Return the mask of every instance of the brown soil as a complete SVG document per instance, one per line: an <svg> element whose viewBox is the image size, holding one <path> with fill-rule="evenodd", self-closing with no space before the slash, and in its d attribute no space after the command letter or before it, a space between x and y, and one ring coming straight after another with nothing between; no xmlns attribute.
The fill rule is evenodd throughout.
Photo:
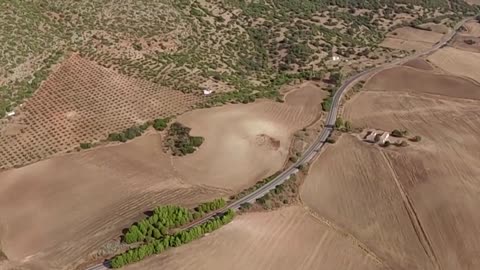
<svg viewBox="0 0 480 270"><path fill-rule="evenodd" d="M161 88L152 83L130 78L117 73L74 55L61 65L41 86L34 96L24 104L19 116L11 120L9 124L21 124L26 126L21 133L10 134L0 133L0 169L31 163L78 147L80 143L104 139L111 132L120 131L140 122L182 113L201 100L201 97Z"/></svg>
<svg viewBox="0 0 480 270"><path fill-rule="evenodd" d="M246 105L229 105L217 108L203 109L189 112L179 117L178 121L191 128L191 136L203 136L205 140L201 147L194 153L184 157L173 158L173 163L178 173L190 183L202 183L218 187L239 191L272 174L281 169L288 157L290 144L294 132L312 123L319 115L321 110L320 106L310 107L310 103L318 102L316 93L306 89L306 97L312 94L312 100L306 99L301 102L307 102L308 106L297 103L289 106L290 94L285 103L281 103L270 101L261 101Z"/></svg>
<svg viewBox="0 0 480 270"><path fill-rule="evenodd" d="M437 42L442 38L443 34L431 31L420 30L415 28L409 27L403 27L395 30L388 34L386 39L379 46L395 49L406 50L422 50L430 48L433 44Z"/></svg>
<svg viewBox="0 0 480 270"><path fill-rule="evenodd" d="M165 269L179 270L196 269L236 269L240 270L249 269L270 269L283 270L300 269L305 270L312 269L321 269L364 270L385 269L354 242L310 215L304 208L293 206L270 212L244 214L236 218L232 223L205 237L188 245L168 251L161 255L153 257L142 262L128 266L124 269L129 270L140 269L144 270Z"/></svg>
<svg viewBox="0 0 480 270"><path fill-rule="evenodd" d="M428 62L423 59L419 58L416 58L416 59L411 60L403 64L403 66L406 66L422 70L433 70L433 68Z"/></svg>
<svg viewBox="0 0 480 270"><path fill-rule="evenodd" d="M449 47L445 47L431 55L428 59L435 65L448 72L454 74L458 76L462 76L467 77L476 81L480 83L480 53L476 53L464 51Z"/></svg>
<svg viewBox="0 0 480 270"><path fill-rule="evenodd" d="M464 26L465 27L467 31L466 31L461 34L465 34L473 36L480 36L480 24L479 22L475 20L472 20L465 23ZM480 0L479 3L480 5Z"/></svg>
<svg viewBox="0 0 480 270"><path fill-rule="evenodd" d="M480 269L479 251L480 245L476 239L480 232L480 218L476 213L480 205L478 194L480 190L480 155L480 132L480 101L465 99L465 94L457 92L445 93L441 96L418 93L367 91L363 90L346 105L344 117L357 125L387 130L406 129L410 134L423 136L423 140L404 148L379 148L363 142L352 136L345 135L334 145L328 148L313 165L301 191L302 200L320 215L334 222L356 238L394 269ZM399 81L392 80L391 85L405 85L409 80Z"/></svg>
<svg viewBox="0 0 480 270"><path fill-rule="evenodd" d="M480 37L475 37L467 35L458 35L454 38L452 46L455 48L471 52L480 53Z"/></svg>
<svg viewBox="0 0 480 270"><path fill-rule="evenodd" d="M417 93L425 93L445 96L467 98L476 99L480 99L480 86L471 81L451 75L439 74L423 71L406 67L395 67L378 73L369 80L365 86L365 89L379 91L399 91Z"/></svg>
<svg viewBox="0 0 480 270"><path fill-rule="evenodd" d="M2 184L0 188L0 226L4 231L0 240L4 252L13 263L32 266L32 269L71 269L75 266L84 262L109 240L120 234L122 230L139 217L143 212L161 204L174 203L189 205L227 195L224 191L204 186L184 184L171 166L169 157L163 153L161 138L158 134L144 136L129 143L113 146L100 148L42 161L22 168L1 173Z"/></svg>

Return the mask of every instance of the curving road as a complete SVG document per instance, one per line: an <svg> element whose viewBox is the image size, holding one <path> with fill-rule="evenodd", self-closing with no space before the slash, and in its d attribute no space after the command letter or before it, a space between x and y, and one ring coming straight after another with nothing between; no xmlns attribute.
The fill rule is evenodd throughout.
<svg viewBox="0 0 480 270"><path fill-rule="evenodd" d="M283 183L290 178L290 176L297 173L300 167L310 162L325 145L328 138L333 131L339 108L341 99L346 91L357 82L360 78L372 75L381 71L406 62L418 57L429 55L446 45L455 35L463 24L474 17L470 17L464 19L455 25L454 29L450 32L442 37L443 38L431 48L425 51L385 64L381 66L369 69L348 78L336 91L332 100L331 108L328 114L324 128L317 139L305 152L300 159L289 167L268 183L249 194L231 203L224 208L209 214L201 219L194 222L182 229L187 229L205 222L216 215L224 212L228 209L233 209L238 210L243 203L253 203L257 199L262 197L277 186ZM109 261L88 268L85 270L103 270L108 269Z"/></svg>

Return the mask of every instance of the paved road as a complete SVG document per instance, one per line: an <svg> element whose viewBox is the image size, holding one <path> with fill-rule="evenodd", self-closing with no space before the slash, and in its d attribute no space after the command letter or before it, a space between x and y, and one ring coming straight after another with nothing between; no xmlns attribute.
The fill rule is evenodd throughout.
<svg viewBox="0 0 480 270"><path fill-rule="evenodd" d="M466 18L458 23L451 32L443 36L441 40L428 50L385 64L381 66L369 69L348 78L337 90L332 99L332 103L331 108L328 114L324 128L317 139L305 152L299 160L281 173L275 178L260 188L236 201L233 202L224 208L209 214L197 221L188 225L183 229L187 229L205 222L217 214L225 212L228 208L238 210L243 203L253 203L257 199L262 197L267 193L290 178L294 174L298 172L300 166L304 165L311 161L324 146L328 138L333 131L340 106L340 102L346 90L355 84L360 78L372 75L381 71L406 62L418 57L429 55L447 44L451 40L462 25L468 20L473 18ZM103 270L108 269L108 262L87 268L86 270Z"/></svg>

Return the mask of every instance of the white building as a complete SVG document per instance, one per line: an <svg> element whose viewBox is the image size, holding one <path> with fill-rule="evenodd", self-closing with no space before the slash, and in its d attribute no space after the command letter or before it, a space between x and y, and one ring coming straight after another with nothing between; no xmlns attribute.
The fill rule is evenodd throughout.
<svg viewBox="0 0 480 270"><path fill-rule="evenodd" d="M377 135L377 132L373 131L364 139L367 141L373 143L375 143L375 139Z"/></svg>
<svg viewBox="0 0 480 270"><path fill-rule="evenodd" d="M338 56L332 56L332 60L335 61L339 61L340 59L340 57Z"/></svg>
<svg viewBox="0 0 480 270"><path fill-rule="evenodd" d="M8 117L14 116L15 114L15 112L13 111L11 112L7 112L6 115Z"/></svg>
<svg viewBox="0 0 480 270"><path fill-rule="evenodd" d="M213 90L204 89L203 92L203 94L207 96L213 93Z"/></svg>
<svg viewBox="0 0 480 270"><path fill-rule="evenodd" d="M390 135L388 132L384 132L381 136L380 138L380 142L381 144L385 144L385 143L388 139Z"/></svg>

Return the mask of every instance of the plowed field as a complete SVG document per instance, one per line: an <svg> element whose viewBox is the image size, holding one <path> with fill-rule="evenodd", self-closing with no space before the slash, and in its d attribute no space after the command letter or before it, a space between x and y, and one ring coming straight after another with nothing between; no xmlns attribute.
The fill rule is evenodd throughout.
<svg viewBox="0 0 480 270"><path fill-rule="evenodd" d="M379 148L364 142L351 135L343 135L336 145L329 147L313 165L301 191L302 200L319 214L332 221L355 237L385 262L394 269L480 269L480 260L478 256L480 244L477 240L480 233L480 217L477 213L480 206L480 153L480 101L465 98L472 97L455 90L465 86L453 83L449 93L445 87L441 95L424 95L421 90L408 93L400 91L417 77L406 80L390 81L390 92L362 91L346 104L344 117L357 125L376 128L384 130L405 129L412 135L421 135L423 139L404 148ZM376 76L386 76L375 80L387 80L394 70ZM438 88L450 78L438 76ZM424 81L416 81L421 86L429 84Z"/></svg>
<svg viewBox="0 0 480 270"><path fill-rule="evenodd" d="M414 93L423 93L439 95L451 97L458 97L476 99L480 99L480 88L478 84L470 80L468 80L455 76L443 74L439 74L406 67L397 67L385 70L377 74L370 79L365 86L365 89L379 91L398 91Z"/></svg>
<svg viewBox="0 0 480 270"><path fill-rule="evenodd" d="M434 64L444 70L455 75L467 77L474 80L480 84L480 53L469 52L450 47L445 47L431 55L428 59Z"/></svg>
<svg viewBox="0 0 480 270"><path fill-rule="evenodd" d="M161 138L157 135L146 135L130 143L109 147L101 148L42 161L19 169L11 170L1 173L2 184L0 188L0 225L2 249L12 263L27 265L31 264L33 269L71 269L89 258L89 254L100 248L145 211L160 204L177 203L191 205L225 195L222 190L184 184L171 167L169 158L163 153Z"/></svg>
<svg viewBox="0 0 480 270"><path fill-rule="evenodd" d="M308 214L303 208L294 206L267 213L254 213L237 217L232 223L217 231L199 240L136 264L126 267L125 270L148 270L161 269L184 270L196 269L200 270L225 269L237 270L253 269L292 270L290 269L309 270L319 269L368 270L383 269L381 264L376 261L354 243Z"/></svg>
<svg viewBox="0 0 480 270"><path fill-rule="evenodd" d="M200 101L201 97L159 87L152 83L125 76L74 55L61 65L41 86L32 98L26 102L22 110L22 114L0 128L0 169L31 163L74 148L83 142L90 142L106 138L109 133L122 130L140 122L178 114L190 109L192 105ZM12 125L22 124L23 128L13 133L8 133Z"/></svg>

